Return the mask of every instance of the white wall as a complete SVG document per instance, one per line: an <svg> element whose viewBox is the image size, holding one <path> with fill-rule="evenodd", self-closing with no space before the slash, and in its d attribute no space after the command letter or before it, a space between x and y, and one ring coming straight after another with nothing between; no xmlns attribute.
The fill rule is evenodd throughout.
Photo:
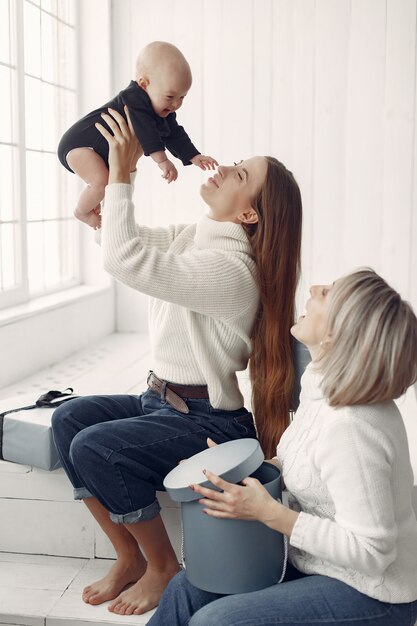
<svg viewBox="0 0 417 626"><path fill-rule="evenodd" d="M383 274L417 308L417 165L416 28L417 0L197 0L165 0L161 3L145 0L91 0L80 2L80 65L83 95L80 114L89 110L126 85L132 77L135 58L140 48L153 39L165 39L177 44L189 59L194 75L193 86L178 116L198 147L226 163L256 154L271 154L281 159L297 175L304 201L303 274L298 303L301 309L309 283L328 281L360 265L370 265ZM18 315L9 323L0 322L0 340L4 365L0 370L0 387L39 369L113 330L114 326L113 294L109 291L81 298L78 305L67 302L26 319ZM148 159L141 160L135 196L138 220L151 224L194 221L205 211L197 189L207 175L194 167L179 167L180 178L168 187L161 179L159 169ZM146 331L146 297L117 285L117 329L124 331ZM84 228L84 278L86 285L111 285L102 271L100 253L89 231ZM405 405L410 426L415 422L416 404L412 390Z"/></svg>
<svg viewBox="0 0 417 626"><path fill-rule="evenodd" d="M14 317L8 309L0 313L0 344L1 348L0 389L9 385L51 365L73 353L96 342L113 331L114 325L113 295L110 289L91 289L87 287L81 286L69 292L61 292L58 297L48 296L25 306L13 308Z"/></svg>
<svg viewBox="0 0 417 626"><path fill-rule="evenodd" d="M134 59L142 46L155 39L169 40L180 47L190 62L195 82L178 116L200 151L213 155L224 164L256 154L273 154L293 170L301 188L304 207L303 274L298 297L299 308L303 308L309 284L327 282L363 264L375 268L417 308L417 92L416 88L417 0L192 0L167 0L157 3L150 0L112 0L113 91L121 90L133 76ZM135 196L138 220L152 225L196 220L204 208L198 194L199 183L207 177L196 168L179 166L180 178L168 187L160 178L159 169L146 158L140 164ZM122 330L146 330L146 301L139 293L117 286L117 325ZM417 409L415 388L399 401L407 425L413 464L417 480Z"/></svg>
<svg viewBox="0 0 417 626"><path fill-rule="evenodd" d="M314 282L329 281L361 265L372 266L417 306L417 150L415 127L416 113L416 0L192 0L165 0L161 4L148 0L112 0L113 88L117 92L133 77L134 60L140 47L153 39L165 39L179 45L191 64L195 82L178 116L198 147L226 163L258 153L274 155L292 169L301 187L304 205L303 274L299 297L300 308L305 299L307 286ZM180 179L168 187L160 178L160 170L146 159L141 164L136 196L138 219L151 224L195 220L203 210L197 188L204 177L195 167L180 168ZM143 298L118 289L118 327L144 330Z"/></svg>

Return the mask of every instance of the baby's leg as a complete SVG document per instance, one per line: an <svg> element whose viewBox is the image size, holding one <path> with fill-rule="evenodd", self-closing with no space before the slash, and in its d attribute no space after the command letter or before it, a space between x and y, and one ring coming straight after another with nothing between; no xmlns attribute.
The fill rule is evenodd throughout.
<svg viewBox="0 0 417 626"><path fill-rule="evenodd" d="M66 157L70 167L87 185L79 197L78 203L74 211L74 215L79 219L94 228L98 228L101 222L100 213L100 203L104 196L105 187L108 181L108 170L102 158L93 150L89 148L82 147L71 150Z"/></svg>

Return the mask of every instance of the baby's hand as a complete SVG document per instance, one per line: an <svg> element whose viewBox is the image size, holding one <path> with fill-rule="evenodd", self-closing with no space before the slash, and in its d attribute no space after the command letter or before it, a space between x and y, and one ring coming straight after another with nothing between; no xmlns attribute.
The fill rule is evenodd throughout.
<svg viewBox="0 0 417 626"><path fill-rule="evenodd" d="M176 180L178 176L177 170L174 164L168 159L158 164L159 168L163 171L162 178L167 180L168 184L171 182Z"/></svg>
<svg viewBox="0 0 417 626"><path fill-rule="evenodd" d="M210 169L214 170L217 165L218 167L218 163L214 158L200 154L198 155L197 155L191 159L191 163L199 167L203 170L210 170Z"/></svg>

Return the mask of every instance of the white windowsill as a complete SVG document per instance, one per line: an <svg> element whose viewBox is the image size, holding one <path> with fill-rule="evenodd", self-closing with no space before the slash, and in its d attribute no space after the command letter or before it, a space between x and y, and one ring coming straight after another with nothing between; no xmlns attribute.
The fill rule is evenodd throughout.
<svg viewBox="0 0 417 626"><path fill-rule="evenodd" d="M101 286L81 285L76 287L65 290L52 294L34 299L22 304L5 309L0 312L0 327L5 326L30 317L41 314L47 311L60 308L105 292L110 290L112 286Z"/></svg>

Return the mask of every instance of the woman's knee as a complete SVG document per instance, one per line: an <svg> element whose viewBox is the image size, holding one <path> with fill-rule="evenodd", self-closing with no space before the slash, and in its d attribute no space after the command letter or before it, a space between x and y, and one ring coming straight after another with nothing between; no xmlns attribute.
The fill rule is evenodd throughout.
<svg viewBox="0 0 417 626"><path fill-rule="evenodd" d="M80 429L73 417L72 410L70 406L76 399L64 403L55 409L52 415L51 422L52 433L56 444L58 448L65 449L69 448L69 446L74 436Z"/></svg>
<svg viewBox="0 0 417 626"><path fill-rule="evenodd" d="M54 410L52 417L52 428L57 432L68 427L73 428L75 424L78 424L78 429L82 428L79 417L85 410L84 402L88 398L74 398L62 404Z"/></svg>
<svg viewBox="0 0 417 626"><path fill-rule="evenodd" d="M59 432L61 428L61 424L65 422L67 412L66 411L66 403L65 403L55 409L52 415L51 422L52 430L58 432Z"/></svg>
<svg viewBox="0 0 417 626"><path fill-rule="evenodd" d="M170 582L165 590L157 611L153 618L152 617L148 625L177 624L188 624L191 617L196 610L208 601L201 597L207 594L190 584L183 569ZM207 622L200 622L206 624L213 626L213 623Z"/></svg>
<svg viewBox="0 0 417 626"><path fill-rule="evenodd" d="M95 448L95 444L94 427L89 427L78 432L73 438L70 445L69 456L72 463L80 467L86 459L89 459L94 452Z"/></svg>
<svg viewBox="0 0 417 626"><path fill-rule="evenodd" d="M223 626L227 623L222 621L222 617L225 617L220 614L214 609L211 603L200 609L194 614L189 622L189 626Z"/></svg>
<svg viewBox="0 0 417 626"><path fill-rule="evenodd" d="M210 600L201 608L195 612L189 623L189 626L239 626L243 623L247 624L258 623L257 619L262 608L254 604L248 593L239 595L228 595L215 599Z"/></svg>
<svg viewBox="0 0 417 626"><path fill-rule="evenodd" d="M189 626L212 626L213 622L207 621L205 607L203 607L203 608L199 610L194 614L189 622ZM209 615L208 617L209 620L211 619Z"/></svg>
<svg viewBox="0 0 417 626"><path fill-rule="evenodd" d="M185 589L188 585L188 582L186 578L185 572L186 571L182 570L173 577L170 581L164 593L166 595L171 595L178 598L178 594L182 595Z"/></svg>
<svg viewBox="0 0 417 626"><path fill-rule="evenodd" d="M93 396L87 396L72 399L64 403L60 406L56 408L52 416L52 426L54 434L69 433L74 437L78 432L90 426L103 421L101 406L98 401L99 397Z"/></svg>

